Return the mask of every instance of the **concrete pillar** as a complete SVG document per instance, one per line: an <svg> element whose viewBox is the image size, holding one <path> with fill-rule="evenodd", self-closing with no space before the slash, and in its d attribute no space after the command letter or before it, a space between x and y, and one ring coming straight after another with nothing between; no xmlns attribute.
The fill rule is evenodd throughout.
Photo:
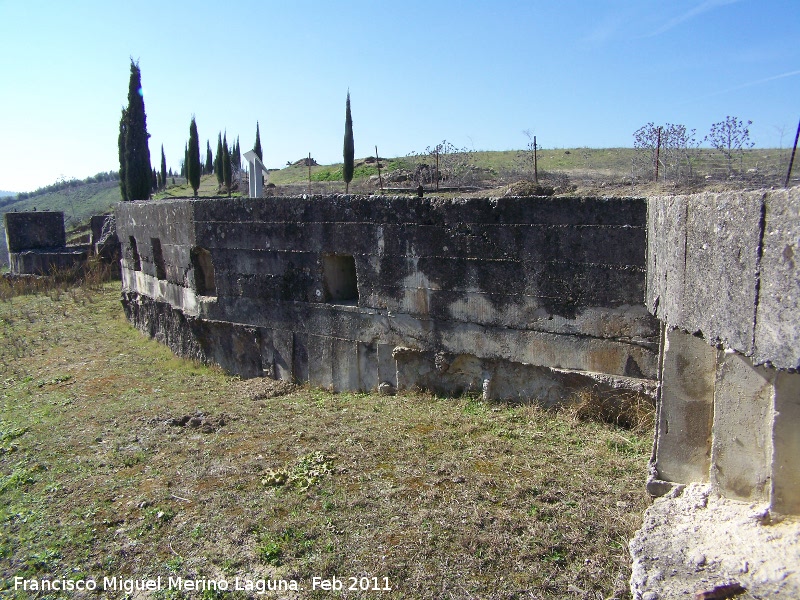
<svg viewBox="0 0 800 600"><path fill-rule="evenodd" d="M727 352L719 362L715 388L711 481L724 496L735 499L749 501L768 500L771 488L773 409L774 382L777 371L764 367L754 367L748 358L736 352Z"/></svg>
<svg viewBox="0 0 800 600"><path fill-rule="evenodd" d="M800 515L800 373L779 372L775 380L774 397L775 405L772 436L773 442L771 508L778 513Z"/></svg>
<svg viewBox="0 0 800 600"><path fill-rule="evenodd" d="M656 429L656 445L655 466L659 480L678 483L707 482L709 475L714 393L717 351L702 339L678 329L668 329L665 335L663 370L658 422Z"/></svg>

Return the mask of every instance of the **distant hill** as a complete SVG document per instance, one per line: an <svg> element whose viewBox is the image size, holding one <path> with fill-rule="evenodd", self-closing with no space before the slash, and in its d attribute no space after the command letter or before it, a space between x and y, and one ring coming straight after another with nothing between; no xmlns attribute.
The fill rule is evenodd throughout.
<svg viewBox="0 0 800 600"><path fill-rule="evenodd" d="M8 191L0 190L0 197L13 196L14 196L18 193Z"/></svg>
<svg viewBox="0 0 800 600"><path fill-rule="evenodd" d="M92 215L102 214L111 210L115 204L121 201L119 181L105 181L97 183L88 183L19 200L15 198L5 197L0 201L0 213L39 210L64 211L66 230L73 229L87 222ZM0 221L0 264L4 265L8 264L8 258L2 221Z"/></svg>

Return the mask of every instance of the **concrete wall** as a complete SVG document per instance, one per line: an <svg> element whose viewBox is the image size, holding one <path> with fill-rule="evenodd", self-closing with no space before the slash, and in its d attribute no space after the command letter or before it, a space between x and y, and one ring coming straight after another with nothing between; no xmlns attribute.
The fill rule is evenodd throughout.
<svg viewBox="0 0 800 600"><path fill-rule="evenodd" d="M90 246L66 246L66 238L63 212L38 211L38 212L4 213L4 220L6 241L9 252L9 263L11 274L22 274L47 275L57 271L71 269L85 264L91 252Z"/></svg>
<svg viewBox="0 0 800 600"><path fill-rule="evenodd" d="M724 495L739 500L768 500L775 511L800 514L800 409L800 326L800 275L795 260L800 244L800 189L654 198L649 200L648 231L647 306L666 326L652 481L647 485L653 494L664 493L673 483L710 482Z"/></svg>
<svg viewBox="0 0 800 600"><path fill-rule="evenodd" d="M28 250L49 249L64 247L66 243L63 212L50 212L40 211L35 212L5 213L3 217L8 251L12 253Z"/></svg>
<svg viewBox="0 0 800 600"><path fill-rule="evenodd" d="M141 329L162 340L180 353L215 362L242 376L293 378L336 389L373 389L384 382L400 388L419 387L454 392L471 389L492 397L536 396L555 402L575 385L594 385L601 374L621 385L658 377L658 326L642 304L645 290L646 206L642 199L520 198L456 200L336 196L303 198L179 200L119 204L116 212L117 230L122 245L123 295L129 318ZM202 256L210 257L212 276L202 264Z"/></svg>

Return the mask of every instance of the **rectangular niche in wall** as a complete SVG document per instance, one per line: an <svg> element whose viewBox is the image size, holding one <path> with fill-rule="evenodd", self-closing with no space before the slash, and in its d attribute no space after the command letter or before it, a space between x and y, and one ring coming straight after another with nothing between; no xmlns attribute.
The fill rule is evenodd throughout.
<svg viewBox="0 0 800 600"><path fill-rule="evenodd" d="M141 271L141 261L137 246L136 240L134 236L129 236L129 241L131 249L132 257L134 264L134 271Z"/></svg>
<svg viewBox="0 0 800 600"><path fill-rule="evenodd" d="M158 238L151 238L151 243L157 279L164 280L166 279L166 266L160 241Z"/></svg>
<svg viewBox="0 0 800 600"><path fill-rule="evenodd" d="M358 303L358 292L356 270L354 257L349 255L331 255L322 255L325 296L325 301L332 303Z"/></svg>
<svg viewBox="0 0 800 600"><path fill-rule="evenodd" d="M214 267L211 258L211 254L207 249L200 247L194 247L191 251L191 260L194 272L195 286L198 295L212 296L216 296L215 278Z"/></svg>

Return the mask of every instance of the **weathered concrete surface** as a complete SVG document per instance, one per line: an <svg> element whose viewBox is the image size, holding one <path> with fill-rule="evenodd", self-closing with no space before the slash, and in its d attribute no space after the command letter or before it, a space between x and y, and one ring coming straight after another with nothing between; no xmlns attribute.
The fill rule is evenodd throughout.
<svg viewBox="0 0 800 600"><path fill-rule="evenodd" d="M204 357L240 374L288 377L335 389L374 389L382 383L402 386L391 351L402 345L420 352L470 356L495 374L493 388L517 396L525 387L522 372L530 367L592 372L620 378L656 379L657 373L658 328L643 306L646 203L633 199L479 199L461 200L337 197L187 200L122 203L116 212L118 234L123 244L123 300L148 308L129 312L144 331L188 327L190 317L215 326L228 322L242 341L254 330L262 364L247 360L235 367L231 355L212 357L211 346L198 336L211 334L195 326L188 329ZM279 335L285 347L291 338L291 350L279 351L274 336ZM453 391L471 386L449 377ZM180 320L161 303L184 313ZM346 267L347 277L333 276ZM505 387L496 374L509 378ZM497 365L509 362L505 371Z"/></svg>
<svg viewBox="0 0 800 600"><path fill-rule="evenodd" d="M771 496L771 508L778 513L800 515L800 373L776 373L774 385L774 407L772 437L773 442L771 472L772 485Z"/></svg>
<svg viewBox="0 0 800 600"><path fill-rule="evenodd" d="M748 358L734 352L724 354L718 364L714 398L714 418L713 431L711 481L721 493L730 498L742 500L769 500L772 454L773 399L775 371L764 367L754 367Z"/></svg>
<svg viewBox="0 0 800 600"><path fill-rule="evenodd" d="M668 325L699 333L712 344L720 342L745 354L752 354L760 237L761 215L764 193L701 194L685 197L650 198L648 274L647 306Z"/></svg>
<svg viewBox="0 0 800 600"><path fill-rule="evenodd" d="M800 313L800 274L796 259L800 237L800 187L787 190L651 198L648 202L648 259L646 305L651 312L669 326L700 333L712 345L719 344L754 358L756 364L768 363L777 368L794 369L800 367L800 333L796 315Z"/></svg>
<svg viewBox="0 0 800 600"><path fill-rule="evenodd" d="M13 253L29 250L51 249L64 247L66 243L63 212L38 211L34 212L4 213L4 219L8 252Z"/></svg>
<svg viewBox="0 0 800 600"><path fill-rule="evenodd" d="M695 597L695 593L714 590L715 586L736 582L747 590L745 598L766 599L800 599L800 520L771 521L767 503L742 503L723 498L715 494L709 484L692 484L684 488L677 488L672 496L657 499L645 513L644 524L629 545L633 561L631 590L634 600L663 600Z"/></svg>
<svg viewBox="0 0 800 600"><path fill-rule="evenodd" d="M717 360L717 350L706 343L703 339L676 329L668 329L664 346L663 371L656 432L654 465L657 479L672 482L706 482L709 478L712 424L714 412L714 396Z"/></svg>
<svg viewBox="0 0 800 600"><path fill-rule="evenodd" d="M765 203L765 225L763 235L758 306L756 315L754 359L756 363L768 362L778 368L800 368L800 328L797 323L800 312L800 235L800 187L787 190L772 191L767 195Z"/></svg>
<svg viewBox="0 0 800 600"><path fill-rule="evenodd" d="M26 250L10 254L10 269L12 273L21 274L48 275L56 271L68 270L85 265L91 252L90 246L72 246L53 250Z"/></svg>

